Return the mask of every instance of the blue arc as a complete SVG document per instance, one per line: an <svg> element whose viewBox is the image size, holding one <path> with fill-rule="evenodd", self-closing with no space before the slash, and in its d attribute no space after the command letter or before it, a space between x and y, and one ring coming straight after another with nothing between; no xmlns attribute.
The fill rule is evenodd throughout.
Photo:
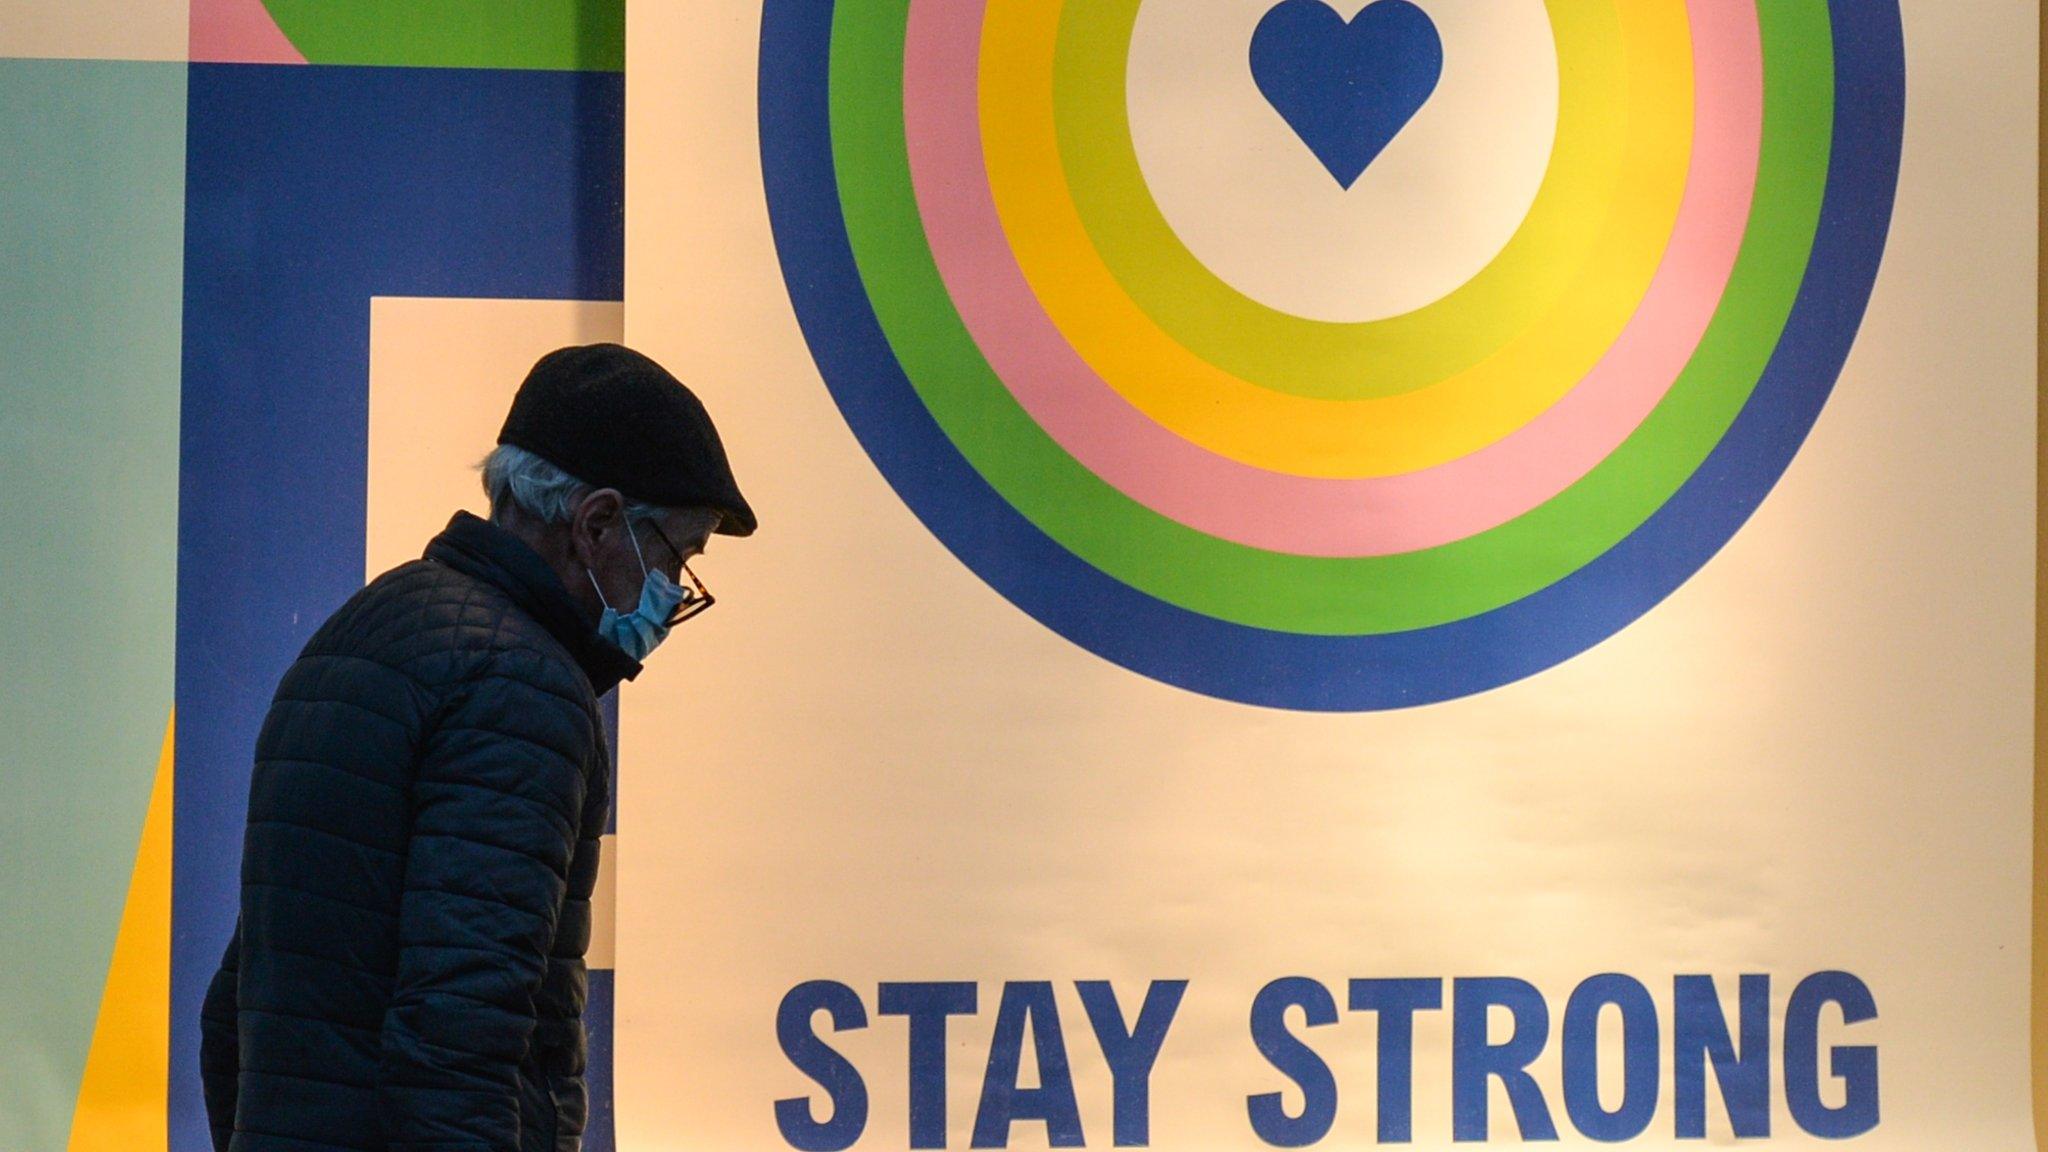
<svg viewBox="0 0 2048 1152"><path fill-rule="evenodd" d="M765 0L759 78L759 125L771 225L794 307L823 379L857 438L905 503L956 556L1007 599L1075 644L1143 675L1199 693L1255 705L1314 711L1382 710L1442 701L1498 687L1576 656L1636 620L1692 576L1740 529L1793 459L1833 387L1861 322L1883 253L1897 182L1904 114L1904 50L1897 0L1830 0L1836 95L1831 161L1815 247L1788 324L1752 396L1700 469L1634 533L1572 575L1522 600L1468 619L1410 632L1346 637L1310 636L1245 627L1192 613L1122 584L1070 554L1004 501L958 452L923 406L882 332L852 257L832 161L827 74L834 4L817 0Z"/></svg>

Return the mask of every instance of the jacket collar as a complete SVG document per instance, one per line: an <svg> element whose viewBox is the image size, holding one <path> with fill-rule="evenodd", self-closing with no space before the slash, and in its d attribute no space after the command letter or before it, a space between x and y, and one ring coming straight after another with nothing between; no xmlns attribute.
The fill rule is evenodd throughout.
<svg viewBox="0 0 2048 1152"><path fill-rule="evenodd" d="M515 535L468 512L458 510L445 529L429 543L423 556L498 587L567 649L601 697L621 681L635 678L643 666L605 638L586 620L551 567L539 554Z"/></svg>

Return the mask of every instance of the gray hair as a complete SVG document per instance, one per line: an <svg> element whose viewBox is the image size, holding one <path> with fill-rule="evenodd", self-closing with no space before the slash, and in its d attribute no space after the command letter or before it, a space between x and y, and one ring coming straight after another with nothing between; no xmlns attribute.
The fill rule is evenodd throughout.
<svg viewBox="0 0 2048 1152"><path fill-rule="evenodd" d="M500 524L503 510L510 504L545 524L568 523L576 507L596 487L573 476L537 454L511 444L499 444L478 465L490 504L492 522ZM628 498L624 510L629 524L656 519L664 510L654 505Z"/></svg>

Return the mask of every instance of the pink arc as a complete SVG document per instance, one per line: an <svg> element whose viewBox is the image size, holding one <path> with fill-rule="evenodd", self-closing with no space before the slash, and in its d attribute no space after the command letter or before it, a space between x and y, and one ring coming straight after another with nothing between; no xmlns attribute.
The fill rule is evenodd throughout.
<svg viewBox="0 0 2048 1152"><path fill-rule="evenodd" d="M988 179L978 123L978 62L985 0L912 0L905 49L905 119L912 183L934 257L953 303L993 371L1038 424L1079 462L1132 499L1191 528L1256 549L1309 556L1380 556L1431 548L1483 532L1537 507L1579 480L1627 438L1669 390L1697 348L1732 274L1754 193L1762 126L1762 52L1754 5L1687 0L1695 66L1695 147L1672 239L1640 306L1599 363L1564 397L1524 427L1485 448L1435 467L1396 476L1352 479L1302 477L1256 468L1209 452L1167 430L1126 401L1075 352L1035 298L1008 244Z"/></svg>

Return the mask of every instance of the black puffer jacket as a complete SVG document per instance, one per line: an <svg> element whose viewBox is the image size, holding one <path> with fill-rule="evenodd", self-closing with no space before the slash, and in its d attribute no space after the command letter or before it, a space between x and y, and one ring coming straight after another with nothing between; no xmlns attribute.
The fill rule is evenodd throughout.
<svg viewBox="0 0 2048 1152"><path fill-rule="evenodd" d="M201 1064L216 1148L238 1152L405 1149L420 1152L568 1152L578 1147L585 1118L583 1013L592 888L609 807L609 766L596 698L640 667L583 620L555 573L522 541L476 517L460 512L420 559L386 573L352 598L320 628L282 679L258 739L243 854L240 923L205 1002Z"/></svg>

